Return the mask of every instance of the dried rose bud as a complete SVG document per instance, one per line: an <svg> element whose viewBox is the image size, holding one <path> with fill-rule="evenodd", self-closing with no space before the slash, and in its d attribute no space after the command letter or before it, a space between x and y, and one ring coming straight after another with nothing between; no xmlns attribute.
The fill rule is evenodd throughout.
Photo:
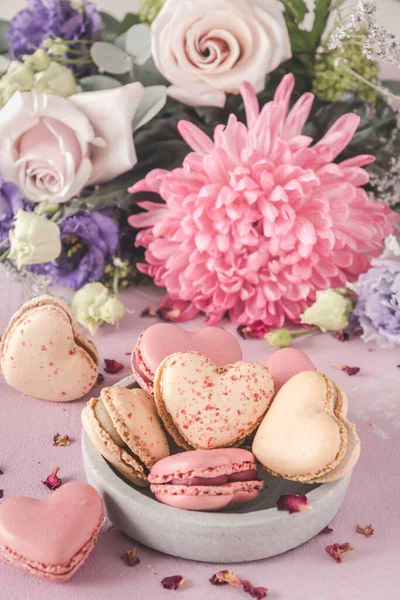
<svg viewBox="0 0 400 600"><path fill-rule="evenodd" d="M136 566L140 563L140 559L137 555L137 549L136 547L134 548L126 551L124 555L120 558L124 560L127 565L127 566L131 567Z"/></svg>
<svg viewBox="0 0 400 600"><path fill-rule="evenodd" d="M3 470L0 469L0 475L3 475L4 474Z"/></svg>
<svg viewBox="0 0 400 600"><path fill-rule="evenodd" d="M243 589L244 592L249 594L252 598L257 598L255 599L260 600L267 597L268 590L264 587L255 587L248 581L241 581Z"/></svg>
<svg viewBox="0 0 400 600"><path fill-rule="evenodd" d="M367 537L371 537L374 533L374 529L372 525L364 525L360 524L358 525L357 526L357 532Z"/></svg>
<svg viewBox="0 0 400 600"><path fill-rule="evenodd" d="M321 530L320 534L329 534L333 532L333 529L331 527L327 526L322 530Z"/></svg>
<svg viewBox="0 0 400 600"><path fill-rule="evenodd" d="M260 339L264 338L267 333L268 333L270 328L261 321L257 321L251 325L245 326L241 326L237 328L237 333L244 339Z"/></svg>
<svg viewBox="0 0 400 600"><path fill-rule="evenodd" d="M70 445L72 440L70 439L68 435L61 436L58 432L53 438L53 445L59 447L68 446Z"/></svg>
<svg viewBox="0 0 400 600"><path fill-rule="evenodd" d="M352 376L357 374L360 372L360 368L358 367L354 367L344 366L343 369L343 371L347 373L347 375Z"/></svg>
<svg viewBox="0 0 400 600"><path fill-rule="evenodd" d="M332 335L333 338L341 342L344 342L349 341L350 337L350 335L348 332L342 331L338 331Z"/></svg>
<svg viewBox="0 0 400 600"><path fill-rule="evenodd" d="M312 507L308 502L307 496L302 496L296 495L286 494L280 496L277 502L277 507L279 511L287 510L290 514L304 511L312 509Z"/></svg>
<svg viewBox="0 0 400 600"><path fill-rule="evenodd" d="M105 367L105 372L109 374L116 374L123 370L125 367L123 364L115 360L111 359L104 359Z"/></svg>
<svg viewBox="0 0 400 600"><path fill-rule="evenodd" d="M173 576L165 577L161 582L161 584L164 589L173 590L178 590L183 584L185 580L182 576L176 575L177 576Z"/></svg>
<svg viewBox="0 0 400 600"><path fill-rule="evenodd" d="M4 496L4 492L1 488L0 490L0 498L1 500Z"/></svg>
<svg viewBox="0 0 400 600"><path fill-rule="evenodd" d="M227 584L241 586L241 581L233 572L226 570L215 573L209 580L212 585L223 585Z"/></svg>
<svg viewBox="0 0 400 600"><path fill-rule="evenodd" d="M60 467L55 467L51 474L47 477L45 481L41 482L48 487L51 491L53 491L60 487L62 485L62 481L57 475L57 474L60 469Z"/></svg>
<svg viewBox="0 0 400 600"><path fill-rule="evenodd" d="M349 543L337 544L337 543L324 547L329 556L334 559L338 563L342 563L342 557L355 549Z"/></svg>
<svg viewBox="0 0 400 600"><path fill-rule="evenodd" d="M98 386L102 384L105 380L105 378L103 374L101 373L99 373L97 377L96 384L96 386Z"/></svg>

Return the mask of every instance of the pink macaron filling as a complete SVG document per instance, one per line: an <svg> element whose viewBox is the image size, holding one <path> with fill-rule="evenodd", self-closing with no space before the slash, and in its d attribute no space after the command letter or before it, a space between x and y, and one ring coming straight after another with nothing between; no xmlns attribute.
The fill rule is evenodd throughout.
<svg viewBox="0 0 400 600"><path fill-rule="evenodd" d="M257 480L257 473L255 469L253 470L249 470L244 472L234 473L230 475L223 475L216 477L195 477L184 479L173 479L170 483L171 485L202 486L221 486L226 484L230 482L241 482L248 481Z"/></svg>

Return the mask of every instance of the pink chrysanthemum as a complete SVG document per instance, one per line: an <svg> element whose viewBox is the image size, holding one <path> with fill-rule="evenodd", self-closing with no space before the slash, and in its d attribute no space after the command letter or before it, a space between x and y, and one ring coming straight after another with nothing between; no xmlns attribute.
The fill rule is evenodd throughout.
<svg viewBox="0 0 400 600"><path fill-rule="evenodd" d="M347 281L354 281L369 268L371 259L380 253L383 240L400 220L386 205L373 201L362 187L369 181L368 173L361 168L375 159L363 154L335 165L334 160L348 145L359 125L359 117L353 114L343 115L320 142L311 147L313 139L300 134L310 113L314 97L311 93L304 94L289 113L289 104L295 81L293 75L286 75L277 89L274 99L260 110L255 92L249 83L240 86L246 110L247 126L231 115L227 125L216 126L213 141L192 123L184 121L179 122L179 132L193 150L185 159L183 167L172 171L154 170L130 189L131 193L146 191L160 194L165 204L146 201L139 204L146 212L129 218L131 226L144 230L137 235L137 245L146 247L146 263L139 266L141 271L150 275L157 286L165 287L168 293L167 304L172 308L177 300L191 318L201 311L207 315L209 324L216 324L227 312L235 325L247 325L260 321L271 327L281 327L286 319L296 321L308 305L314 301L316 290L344 286Z"/></svg>

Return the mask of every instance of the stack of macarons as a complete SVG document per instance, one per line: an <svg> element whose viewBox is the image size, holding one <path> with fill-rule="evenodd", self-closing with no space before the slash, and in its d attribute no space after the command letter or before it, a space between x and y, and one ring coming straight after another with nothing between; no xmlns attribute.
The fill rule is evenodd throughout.
<svg viewBox="0 0 400 600"><path fill-rule="evenodd" d="M301 351L291 348L279 350L270 355L265 365L242 360L242 351L239 343L233 335L221 328L208 327L192 333L172 324L157 324L142 332L132 353L132 368L138 387L131 389L116 387L103 389L100 397L90 400L82 415L83 426L89 438L102 455L130 482L139 486L149 485L157 500L174 507L192 510L218 510L235 507L256 499L264 484L257 476L257 463L272 475L307 483L323 483L338 480L352 470L359 457L360 443L354 426L347 419L348 402L343 390L326 376L318 372L308 357ZM251 434L255 435L251 452L240 448ZM170 455L170 447L177 450Z"/></svg>

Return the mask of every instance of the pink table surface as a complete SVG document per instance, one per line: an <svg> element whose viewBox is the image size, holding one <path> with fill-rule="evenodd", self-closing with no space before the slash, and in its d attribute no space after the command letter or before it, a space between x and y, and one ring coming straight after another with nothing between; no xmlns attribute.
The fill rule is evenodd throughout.
<svg viewBox="0 0 400 600"><path fill-rule="evenodd" d="M362 454L343 507L332 523L333 534L319 536L297 549L276 558L242 565L201 564L165 556L143 547L137 548L141 564L131 569L120 559L121 555L136 544L105 523L98 544L88 561L72 580L64 584L48 583L4 564L0 564L0 600L69 600L148 599L216 600L250 598L240 590L225 586L211 586L208 579L221 568L233 569L241 578L249 579L254 585L267 587L269 600L395 600L400 597L399 559L400 521L399 517L400 499L400 369L400 352L392 350L379 351L359 340L341 343L326 335L313 335L297 344L309 354L317 367L343 385L350 398L350 416L356 422L362 442ZM80 414L86 400L65 404L50 403L23 396L0 380L0 468L5 472L0 478L0 488L4 490L4 499L20 494L46 499L50 493L41 482L57 464L64 482L84 479L80 442L81 429ZM136 311L124 318L119 331L111 327L103 327L94 338L102 358L113 358L125 363L128 368L119 376L106 376L105 384L114 384L119 377L129 375L129 354L140 331L155 321L140 318L141 309L149 305L156 306L160 293L150 287L123 293L122 297L129 309ZM13 310L17 308L21 292L18 285L2 282L0 326L1 332ZM243 341L244 358L263 361L272 351L264 340ZM323 551L326 544L350 542L356 550L345 557L342 564L337 564ZM186 578L185 586L177 592L161 589L160 582L165 576L180 574ZM361 372L353 378L332 368L332 362L361 367ZM58 432L74 438L71 446L59 448L52 445L53 435ZM373 524L376 534L370 539L355 532L357 523ZM189 329L200 328L201 320L184 325Z"/></svg>

